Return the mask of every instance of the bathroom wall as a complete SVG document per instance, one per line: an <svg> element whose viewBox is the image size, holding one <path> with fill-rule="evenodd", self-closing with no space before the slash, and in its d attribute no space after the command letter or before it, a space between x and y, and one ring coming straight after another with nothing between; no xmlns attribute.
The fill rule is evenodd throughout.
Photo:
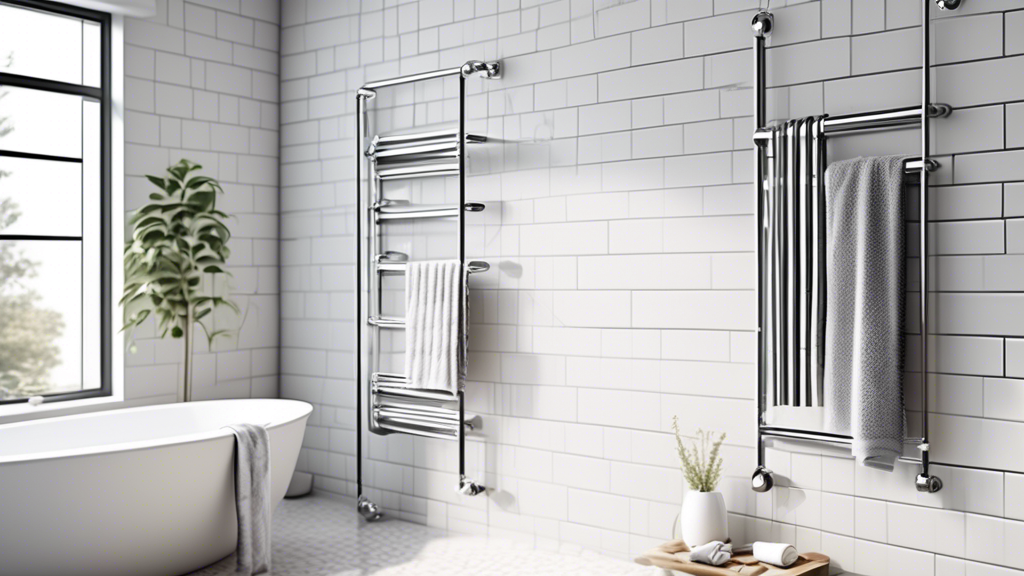
<svg viewBox="0 0 1024 576"><path fill-rule="evenodd" d="M892 475L857 467L846 456L814 447L778 446L767 455L779 486L757 497L748 488L755 461L755 234L751 130L751 0L462 0L376 1L284 0L282 7L282 303L281 394L315 403L299 468L314 472L318 489L354 495L352 352L354 91L365 81L459 65L469 59L503 59L504 79L473 83L467 110L471 126L502 142L471 150L470 199L487 201L487 211L470 217L469 256L491 262L491 272L473 278L470 379L466 386L468 408L484 416L484 428L468 446L471 474L494 490L484 498L457 495L455 443L400 436L368 438L367 493L392 515L464 533L510 536L547 547L571 544L626 558L670 537L684 492L671 430L674 415L687 436L699 428L726 431L726 492L734 540L784 540L832 555L836 569L871 575L994 575L1024 568L1024 395L1024 300L1024 184L1024 106L1024 4L1008 0L967 0L956 14L935 13L934 98L958 108L953 117L936 122L935 146L943 167L933 179L934 328L932 394L933 449L945 490L922 496L913 489L914 466L902 463ZM777 1L769 61L770 115L775 118L911 106L920 101L920 4L912 0ZM453 119L450 83L385 98L379 125L399 128ZM834 139L833 156L915 152L918 131Z"/></svg>
<svg viewBox="0 0 1024 576"><path fill-rule="evenodd" d="M229 268L232 278L217 290L226 290L243 311L239 317L228 311L215 317L215 328L240 328L234 336L215 341L212 351L201 333L196 338L194 397L198 399L237 397L275 397L278 390L278 128L279 4L277 0L157 0L157 16L145 20L125 18L125 88L125 210L133 211L145 203L154 186L144 178L145 174L162 175L166 167L185 157L204 166L202 173L219 179L225 191L217 207L232 215ZM181 378L182 340L170 338L160 339L151 321L136 333L136 351L125 353L125 397L132 404L174 402Z"/></svg>

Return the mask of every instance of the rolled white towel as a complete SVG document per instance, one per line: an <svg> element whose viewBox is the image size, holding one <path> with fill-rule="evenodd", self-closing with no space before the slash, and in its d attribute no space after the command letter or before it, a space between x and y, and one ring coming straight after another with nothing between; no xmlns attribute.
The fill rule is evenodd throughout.
<svg viewBox="0 0 1024 576"><path fill-rule="evenodd" d="M754 557L759 561L781 567L788 567L797 561L799 557L797 550L791 545L786 543L777 543L755 542L752 548Z"/></svg>
<svg viewBox="0 0 1024 576"><path fill-rule="evenodd" d="M724 564L729 561L732 555L732 546L719 541L714 541L694 548L690 551L690 561L697 562L718 566Z"/></svg>

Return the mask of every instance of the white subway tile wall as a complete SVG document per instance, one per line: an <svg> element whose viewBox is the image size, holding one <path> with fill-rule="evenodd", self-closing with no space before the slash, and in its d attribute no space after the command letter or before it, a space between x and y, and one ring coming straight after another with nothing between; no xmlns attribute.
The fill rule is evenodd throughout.
<svg viewBox="0 0 1024 576"><path fill-rule="evenodd" d="M491 272L472 277L468 411L483 415L484 427L467 446L471 471L491 489L474 499L456 494L457 444L406 436L368 437L364 472L369 496L395 516L463 533L519 535L543 547L569 543L626 558L672 536L685 489L670 430L674 415L687 436L701 428L727 431L725 492L734 540L782 540L832 555L835 573L945 576L1017 573L1024 528L1024 287L1024 181L1023 97L1024 7L1019 1L967 0L958 13L935 13L935 99L958 107L952 118L935 121L935 147L943 164L932 193L935 334L931 337L933 449L945 487L938 495L918 495L912 483L918 467L901 462L892 475L858 467L846 455L823 448L777 443L767 453L779 487L759 496L748 489L756 445L755 201L752 186L750 17L758 2L730 0L282 0L281 395L315 403L300 464L323 490L354 496L353 294L354 90L369 80L459 65L470 59L503 59L503 80L470 82L467 110L471 127L501 142L472 148L468 195L489 208L469 217L468 256L491 262ZM769 58L769 111L774 118L908 106L919 102L920 0L779 0ZM378 95L373 130L420 127L456 120L454 82ZM915 153L916 131L835 140L835 154ZM151 71L132 88L141 116L164 104L169 116L206 110L200 90L189 104L154 97ZM227 19L196 34L215 42L239 42L261 34ZM396 240L417 258L445 253L454 240L431 237L435 245L404 236ZM186 130L179 131L210 145L242 146L242 133ZM451 200L458 188L449 182L432 185L434 198ZM256 90L260 68L232 68ZM188 39L142 34L181 51ZM186 67L168 62L166 74L183 75ZM908 340L912 363L919 337ZM228 90L242 101L255 96Z"/></svg>
<svg viewBox="0 0 1024 576"><path fill-rule="evenodd" d="M239 316L230 311L218 312L210 328L238 330L232 337L218 337L211 350L201 330L196 336L194 395L195 399L274 397L278 395L279 318L278 241L278 79L280 6L278 0L193 1L157 0L157 16L146 20L125 18L125 207L130 213L145 203L153 188L144 175L162 175L167 167L185 157L204 166L201 173L218 179L225 189L217 207L231 215L228 270L233 277L219 280L217 288L221 294L229 293L242 310ZM137 352L125 354L125 395L130 404L151 404L175 401L181 378L182 347L180 339L160 338L151 320L135 332Z"/></svg>

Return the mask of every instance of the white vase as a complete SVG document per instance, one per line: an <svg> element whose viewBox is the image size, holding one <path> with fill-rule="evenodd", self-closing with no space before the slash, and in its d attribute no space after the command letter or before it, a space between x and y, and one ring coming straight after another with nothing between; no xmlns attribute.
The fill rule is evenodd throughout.
<svg viewBox="0 0 1024 576"><path fill-rule="evenodd" d="M690 548L714 541L726 542L728 538L728 523L726 506L723 495L719 492L707 492L689 491L684 498L680 520L683 539Z"/></svg>

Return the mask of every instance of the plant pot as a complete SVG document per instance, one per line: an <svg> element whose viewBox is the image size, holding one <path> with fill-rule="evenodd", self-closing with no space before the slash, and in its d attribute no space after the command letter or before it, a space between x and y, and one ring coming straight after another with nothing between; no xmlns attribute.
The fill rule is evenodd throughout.
<svg viewBox="0 0 1024 576"><path fill-rule="evenodd" d="M682 536L687 545L692 548L714 541L726 542L728 538L728 523L726 506L723 495L719 492L706 492L690 491L685 496L680 517Z"/></svg>

